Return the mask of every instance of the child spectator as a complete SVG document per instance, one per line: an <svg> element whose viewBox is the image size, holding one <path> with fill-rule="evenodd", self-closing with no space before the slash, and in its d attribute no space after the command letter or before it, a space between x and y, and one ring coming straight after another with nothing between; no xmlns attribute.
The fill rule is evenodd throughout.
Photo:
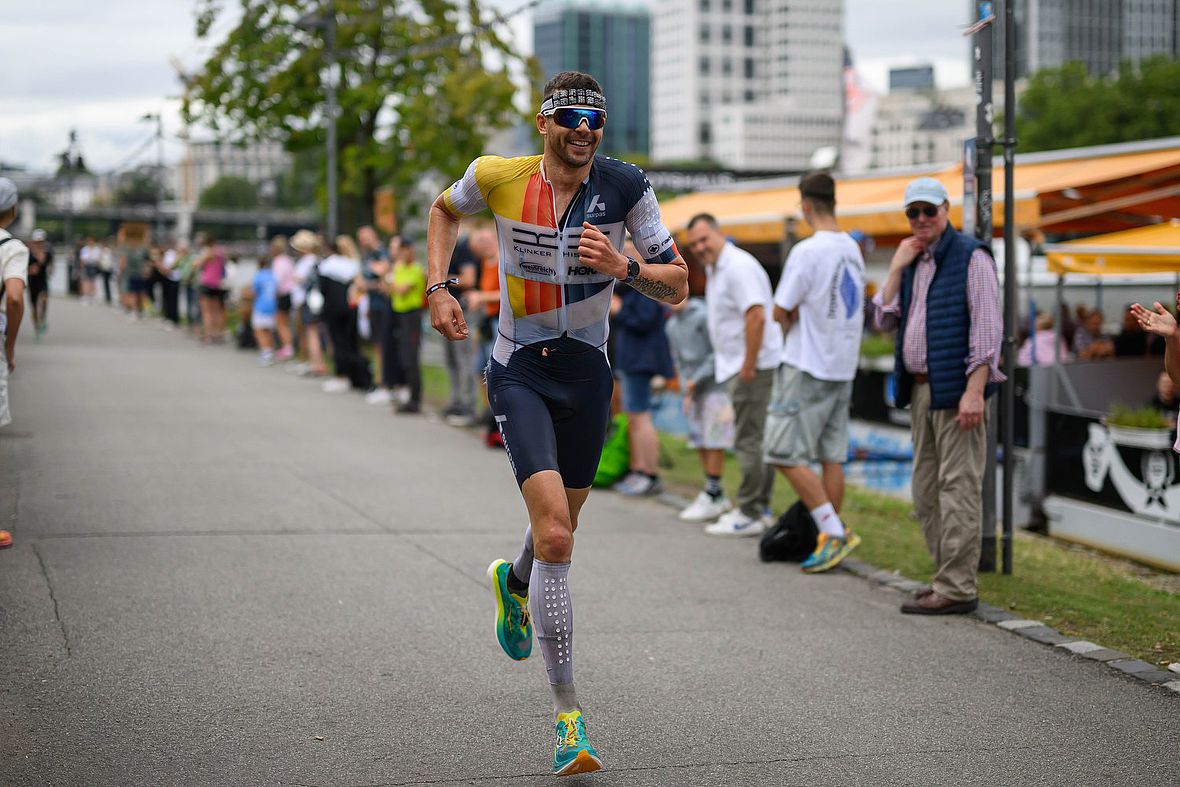
<svg viewBox="0 0 1180 787"><path fill-rule="evenodd" d="M278 300L277 281L271 266L271 258L263 257L258 264L258 269L252 281L253 303L251 322L259 348L259 364L266 366L272 365L275 359L273 333L276 326Z"/></svg>
<svg viewBox="0 0 1180 787"><path fill-rule="evenodd" d="M702 297L691 297L673 307L665 328L684 398L684 407L689 427L689 445L697 449L705 479L704 490L678 515L681 521L696 523L710 522L724 514L732 507L722 488L721 480L726 450L732 450L734 438L734 411L726 388L715 382L713 351L708 333L707 308Z"/></svg>

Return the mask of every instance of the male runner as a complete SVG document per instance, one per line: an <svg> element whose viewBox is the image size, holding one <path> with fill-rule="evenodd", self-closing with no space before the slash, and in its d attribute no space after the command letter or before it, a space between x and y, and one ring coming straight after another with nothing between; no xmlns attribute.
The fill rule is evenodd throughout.
<svg viewBox="0 0 1180 787"><path fill-rule="evenodd" d="M573 685L572 654L573 613L567 582L579 512L587 497L603 446L613 383L605 353L609 307L615 280L627 281L632 289L654 299L676 304L687 296L687 267L660 218L657 200L642 171L630 164L595 155L606 119L606 100L596 79L584 73L563 71L546 84L536 125L545 142L543 155L508 159L486 156L474 160L463 177L434 201L428 224L428 296L432 326L451 341L467 340L469 331L459 304L446 288L446 272L462 216L488 209L495 215L499 239L500 306L496 341L486 374L490 403L530 517L523 549L514 563L496 559L488 569L497 603L497 635L502 648L514 660L530 656L534 621L552 691L557 735L553 769L558 776L597 770L602 762L588 740ZM644 259L639 262L620 253L628 231Z"/></svg>

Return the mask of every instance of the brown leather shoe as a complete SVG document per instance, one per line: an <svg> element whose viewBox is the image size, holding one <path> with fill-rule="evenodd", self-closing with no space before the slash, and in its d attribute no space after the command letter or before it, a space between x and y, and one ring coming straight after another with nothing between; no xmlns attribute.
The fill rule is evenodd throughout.
<svg viewBox="0 0 1180 787"><path fill-rule="evenodd" d="M959 614L971 613L978 607L978 600L956 601L945 597L934 591L910 601L902 605L901 612L907 614L936 615Z"/></svg>
<svg viewBox="0 0 1180 787"><path fill-rule="evenodd" d="M911 596L911 600L915 601L929 595L934 592L930 586L926 586L915 591Z"/></svg>

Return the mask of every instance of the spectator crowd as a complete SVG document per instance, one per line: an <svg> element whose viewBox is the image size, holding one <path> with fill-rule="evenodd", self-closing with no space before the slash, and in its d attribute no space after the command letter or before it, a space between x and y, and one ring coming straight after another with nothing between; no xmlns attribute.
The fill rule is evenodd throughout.
<svg viewBox="0 0 1180 787"><path fill-rule="evenodd" d="M949 226L947 192L935 179L918 178L905 191L905 214L913 233L899 244L882 287L865 280L865 239L838 229L835 182L822 172L800 180L801 210L811 236L793 243L775 287L763 265L729 239L715 216L703 213L689 220L685 245L692 272L689 299L669 307L618 284L613 298L608 352L615 377L615 433L607 445L626 445L626 461L594 481L628 497L662 494L660 442L654 416L660 390L679 390L689 444L700 460L701 488L678 517L717 537L769 537L788 520L771 511L771 494L778 474L790 482L815 533L801 569L813 574L835 568L862 540L842 514L851 392L865 329L895 336L896 402L912 409L914 506L937 572L932 583L905 602L903 613L952 614L975 609L988 400L1001 380L999 294L996 266L988 248ZM242 281L242 263L209 234L167 245L128 228L106 241L87 237L66 261L69 292L84 303L117 305L133 323L157 315L166 330L184 329L203 346L229 343L257 351L258 363L319 380L325 393L357 392L367 402L405 415L423 412L421 349L426 276L412 237L383 237L364 225L355 234L325 238L307 229L273 238L248 282ZM448 270L449 286L473 331L470 341L443 343L449 398L441 417L453 426L481 425L488 445L501 445L481 381L497 335L500 279L495 230L477 221L466 227ZM1164 354L1165 319L1128 305L1118 334L1107 334L1103 312L1081 307L1031 315L1017 358L1020 366ZM9 326L0 385L0 427L8 417L5 375L12 366L26 283L31 321L38 341L49 329L48 281L55 258L44 231L35 230L24 245L2 229L15 217L14 198L0 182L0 258ZM1161 373L1153 405L1175 414L1177 369ZM741 479L729 497L722 479L730 455Z"/></svg>

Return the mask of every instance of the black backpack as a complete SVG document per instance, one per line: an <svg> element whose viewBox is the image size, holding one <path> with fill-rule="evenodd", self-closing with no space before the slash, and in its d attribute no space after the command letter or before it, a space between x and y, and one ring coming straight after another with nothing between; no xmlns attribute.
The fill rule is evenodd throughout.
<svg viewBox="0 0 1180 787"><path fill-rule="evenodd" d="M814 550L817 543L818 529L810 514L801 501L796 501L788 510L781 515L773 527L762 535L759 547L759 558L765 562L781 561L800 562L808 557Z"/></svg>

